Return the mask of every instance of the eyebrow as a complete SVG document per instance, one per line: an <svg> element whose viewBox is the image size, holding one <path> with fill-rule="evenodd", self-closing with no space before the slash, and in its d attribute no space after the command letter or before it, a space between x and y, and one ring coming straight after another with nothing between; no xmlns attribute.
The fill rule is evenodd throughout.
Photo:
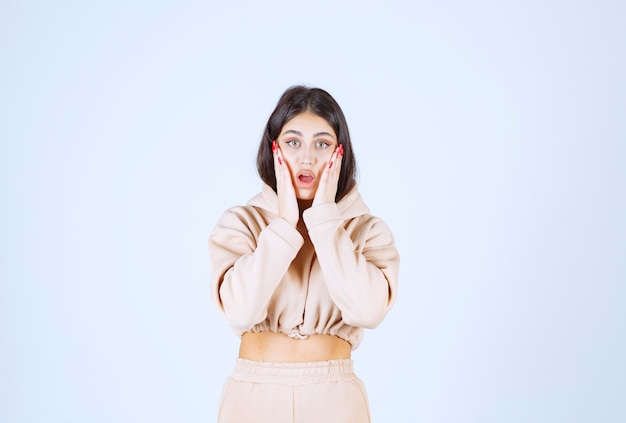
<svg viewBox="0 0 626 423"><path fill-rule="evenodd" d="M326 136L330 137L334 139L334 137L331 133L327 132L318 132L313 135L313 138L316 138L320 136ZM302 136L302 133L300 131L294 130L288 130L283 134L287 134L291 133L295 134L299 136Z"/></svg>

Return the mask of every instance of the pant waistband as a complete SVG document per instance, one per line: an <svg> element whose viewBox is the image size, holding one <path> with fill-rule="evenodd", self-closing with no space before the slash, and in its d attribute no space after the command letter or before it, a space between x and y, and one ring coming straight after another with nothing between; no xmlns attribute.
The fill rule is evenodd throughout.
<svg viewBox="0 0 626 423"><path fill-rule="evenodd" d="M323 361L294 363L254 361L246 359L238 358L236 362L234 371L231 377L236 380L258 383L273 383L292 384L315 383L323 381L338 380L350 380L356 378L354 371L352 359L342 359Z"/></svg>

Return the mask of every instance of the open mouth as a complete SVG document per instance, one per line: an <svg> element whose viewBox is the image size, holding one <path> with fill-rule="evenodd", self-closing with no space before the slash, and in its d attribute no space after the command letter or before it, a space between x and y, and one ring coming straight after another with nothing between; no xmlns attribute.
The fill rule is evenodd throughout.
<svg viewBox="0 0 626 423"><path fill-rule="evenodd" d="M305 171L298 173L297 179L301 187L310 187L313 183L314 179L314 175L312 173Z"/></svg>

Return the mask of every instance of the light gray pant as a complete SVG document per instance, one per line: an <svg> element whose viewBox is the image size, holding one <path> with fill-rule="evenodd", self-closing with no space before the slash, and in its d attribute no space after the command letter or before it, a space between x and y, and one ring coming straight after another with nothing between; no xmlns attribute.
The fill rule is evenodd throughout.
<svg viewBox="0 0 626 423"><path fill-rule="evenodd" d="M275 363L254 361L238 358L233 372L225 384L219 409L218 423L314 423L370 423L367 395L363 385L354 372L352 360L348 359L300 363Z"/></svg>

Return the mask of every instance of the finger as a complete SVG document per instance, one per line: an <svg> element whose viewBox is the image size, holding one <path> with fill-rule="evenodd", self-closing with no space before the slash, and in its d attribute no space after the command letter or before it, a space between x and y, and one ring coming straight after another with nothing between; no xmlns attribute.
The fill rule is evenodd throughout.
<svg viewBox="0 0 626 423"><path fill-rule="evenodd" d="M344 145L340 144L339 145L335 150L331 156L328 167L329 170L333 168L334 167L335 169L340 168L341 163L341 159L343 156L343 146ZM337 161L339 161L338 165Z"/></svg>
<svg viewBox="0 0 626 423"><path fill-rule="evenodd" d="M274 160L275 174L278 184L284 183L286 177L289 177L288 169L286 167L286 163L283 156L280 148L274 140L272 145Z"/></svg>
<svg viewBox="0 0 626 423"><path fill-rule="evenodd" d="M284 184L285 186L284 165L283 167L284 161L280 149L277 144L276 141L272 141L272 148L273 154L275 175L277 187L277 191L282 194L283 190L285 189Z"/></svg>
<svg viewBox="0 0 626 423"><path fill-rule="evenodd" d="M285 162L284 163L284 158L282 154L282 150L281 149L277 147L277 150L276 150L278 162L281 167L282 168Z"/></svg>
<svg viewBox="0 0 626 423"><path fill-rule="evenodd" d="M272 142L272 148L274 159L275 165L279 165L274 167L278 168L278 166L282 166L284 162L282 158L282 153L275 140L273 141Z"/></svg>
<svg viewBox="0 0 626 423"><path fill-rule="evenodd" d="M290 192L294 191L291 178L291 174L287 163L284 158L282 151L277 144L273 144L274 160L275 172L277 183L277 187L280 191L281 187L286 191L284 192Z"/></svg>

